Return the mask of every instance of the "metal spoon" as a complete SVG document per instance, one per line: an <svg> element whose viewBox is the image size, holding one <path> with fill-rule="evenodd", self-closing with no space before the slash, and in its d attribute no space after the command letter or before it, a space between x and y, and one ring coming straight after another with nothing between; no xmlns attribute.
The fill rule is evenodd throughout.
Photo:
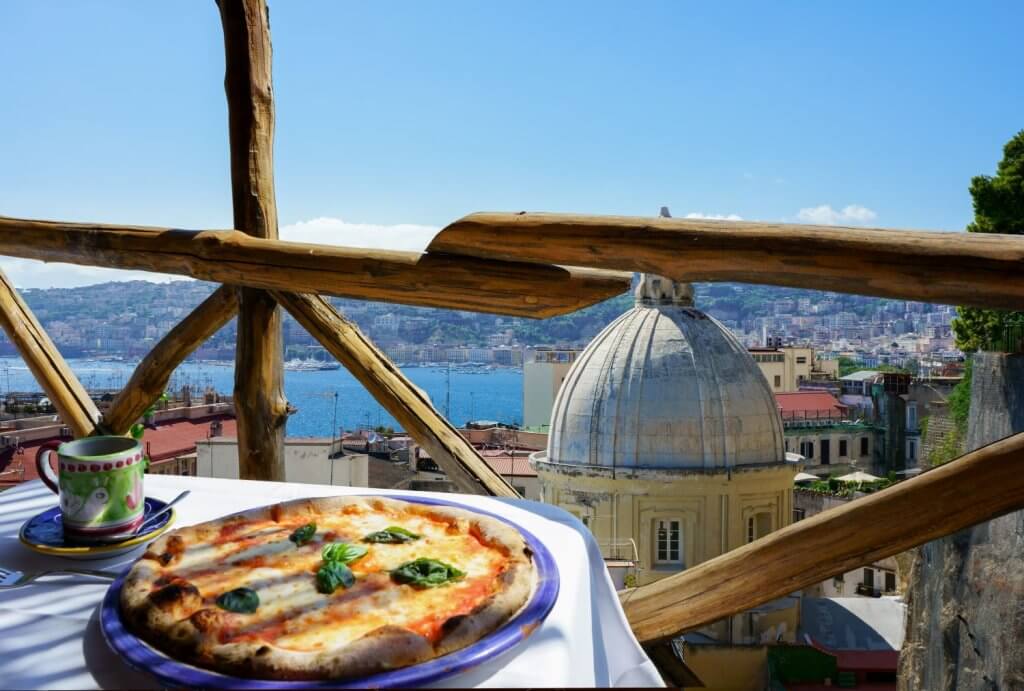
<svg viewBox="0 0 1024 691"><path fill-rule="evenodd" d="M170 511L172 507L190 494L190 490L185 490L159 510L155 512L148 517L134 530L108 536L105 536L103 542L112 542L123 541L143 532L146 525L151 523L157 518Z"/></svg>

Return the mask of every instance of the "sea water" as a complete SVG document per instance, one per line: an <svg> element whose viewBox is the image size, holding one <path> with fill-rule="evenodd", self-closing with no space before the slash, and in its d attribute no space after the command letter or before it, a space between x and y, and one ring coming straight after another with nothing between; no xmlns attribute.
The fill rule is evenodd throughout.
<svg viewBox="0 0 1024 691"><path fill-rule="evenodd" d="M335 417L337 427L349 430L366 426L400 427L397 423L346 369L314 371L284 371L285 398L299 410L288 420L287 435L295 437L331 437ZM494 420L518 425L522 419L522 374L520 370L499 368L470 371L444 367L409 367L402 370L406 376L429 396L436 409L447 416L458 427L470 420ZM168 386L168 390L176 392L184 385L191 385L194 399L208 386L221 393L231 394L234 386L234 363L187 362L176 370ZM68 364L89 391L116 390L124 386L137 363L80 359L68 359ZM39 387L22 360L18 358L0 358L0 389L3 393L39 391Z"/></svg>

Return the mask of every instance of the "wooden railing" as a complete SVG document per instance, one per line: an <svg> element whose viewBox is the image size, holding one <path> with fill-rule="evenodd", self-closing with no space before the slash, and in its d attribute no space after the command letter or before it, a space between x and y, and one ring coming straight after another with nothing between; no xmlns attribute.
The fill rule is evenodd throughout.
<svg viewBox="0 0 1024 691"><path fill-rule="evenodd" d="M283 480L284 403L279 308L283 307L353 373L464 492L517 496L426 398L353 324L335 311L320 294L534 317L567 313L625 291L632 271L649 271L682 280L733 280L998 308L1024 309L1024 237L842 228L718 221L539 214L473 213L439 233L424 255L308 245L278 241L273 172L274 111L269 28L264 0L221 0L219 4L225 40L234 230L198 231L0 218L0 255L173 273L225 283L164 337L140 364L104 419L23 300L0 272L0 322L31 370L76 437L101 432L123 433L163 389L173 369L237 312L239 321L234 398L238 417L241 475L246 478ZM677 575L626 593L624 609L640 641L651 643L757 605L839 573L1024 506L1024 435L1016 435L876 494L803 521Z"/></svg>

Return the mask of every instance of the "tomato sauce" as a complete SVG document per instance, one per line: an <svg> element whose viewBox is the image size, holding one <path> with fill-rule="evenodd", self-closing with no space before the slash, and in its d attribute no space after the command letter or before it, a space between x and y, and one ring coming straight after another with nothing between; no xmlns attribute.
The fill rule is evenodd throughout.
<svg viewBox="0 0 1024 691"><path fill-rule="evenodd" d="M494 591L495 576L491 575L465 582L451 598L445 601L446 607L442 610L433 612L429 615L421 619L406 623L404 627L422 635L433 643L437 643L441 636L441 630L444 623L452 617L468 614Z"/></svg>

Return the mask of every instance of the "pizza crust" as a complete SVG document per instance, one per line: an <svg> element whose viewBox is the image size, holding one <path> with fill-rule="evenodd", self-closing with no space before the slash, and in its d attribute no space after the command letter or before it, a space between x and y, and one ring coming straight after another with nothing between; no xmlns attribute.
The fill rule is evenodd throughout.
<svg viewBox="0 0 1024 691"><path fill-rule="evenodd" d="M275 680L304 680L353 678L415 664L464 648L499 628L525 605L537 583L532 555L519 531L502 521L455 507L419 504L379 496L302 499L246 511L203 524L182 528L155 541L130 571L121 590L121 610L127 626L147 642L184 661L229 674ZM349 512L374 512L394 516L415 516L443 526L446 533L473 536L480 544L499 555L504 567L494 577L493 591L466 611L443 620L434 639L405 627L387 622L338 647L315 651L289 649L269 640L222 641L222 635L236 616L224 611L211 602L211 593L204 593L174 572L189 550L211 549L218 537L237 529L243 536L247 525L268 521L288 525L324 519ZM383 573L365 575L362 582L372 593L386 588L399 590L397 598L409 587L395 584Z"/></svg>

